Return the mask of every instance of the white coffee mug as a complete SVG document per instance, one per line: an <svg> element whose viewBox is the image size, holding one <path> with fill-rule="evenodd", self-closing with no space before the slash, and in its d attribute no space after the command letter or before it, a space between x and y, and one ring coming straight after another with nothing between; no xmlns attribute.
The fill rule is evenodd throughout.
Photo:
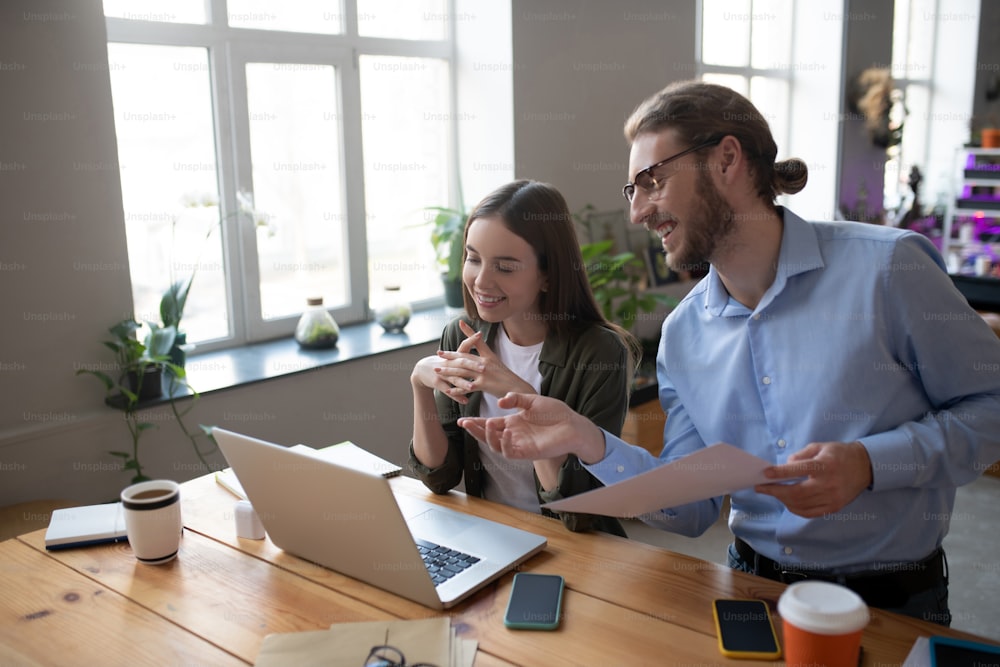
<svg viewBox="0 0 1000 667"><path fill-rule="evenodd" d="M134 554L140 562L151 564L165 563L175 558L178 552L183 528L180 501L180 486L172 480L152 480L131 485L122 491L120 497L124 513L127 537Z"/></svg>

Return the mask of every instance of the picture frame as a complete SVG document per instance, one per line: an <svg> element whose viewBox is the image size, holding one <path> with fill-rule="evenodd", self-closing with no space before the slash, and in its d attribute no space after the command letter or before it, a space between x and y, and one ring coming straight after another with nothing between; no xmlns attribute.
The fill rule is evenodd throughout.
<svg viewBox="0 0 1000 667"><path fill-rule="evenodd" d="M660 286L676 282L680 280L680 276L670 268L666 261L666 255L661 247L652 246L648 246L642 256L647 268L649 275L649 282L650 286Z"/></svg>

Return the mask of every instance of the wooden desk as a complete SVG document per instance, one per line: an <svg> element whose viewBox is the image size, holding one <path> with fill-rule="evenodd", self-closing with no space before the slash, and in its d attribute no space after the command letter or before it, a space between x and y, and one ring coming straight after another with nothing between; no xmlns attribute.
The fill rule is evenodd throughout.
<svg viewBox="0 0 1000 667"><path fill-rule="evenodd" d="M234 536L233 497L207 475L182 485L185 532L178 559L163 566L138 565L126 543L46 553L43 530L0 543L0 665L241 665L254 663L263 638L269 633L322 629L336 622L428 617L440 613L286 554L267 541L241 540ZM775 603L784 585L651 546L602 534L577 534L566 531L558 521L455 493L439 498L410 478L393 479L394 490L544 534L550 541L546 550L525 563L523 570L562 574L567 584L561 628L554 632L511 631L501 622L513 575L509 573L449 612L460 635L479 640L478 666L513 665L748 665L746 661L729 661L718 654L709 601L717 597L756 597ZM875 609L863 639L865 666L900 665L918 636L936 633L962 637L971 636Z"/></svg>

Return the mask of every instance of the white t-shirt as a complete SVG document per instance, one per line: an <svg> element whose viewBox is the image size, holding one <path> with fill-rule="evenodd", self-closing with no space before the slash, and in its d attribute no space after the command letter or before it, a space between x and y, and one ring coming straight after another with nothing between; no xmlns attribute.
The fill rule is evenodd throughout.
<svg viewBox="0 0 1000 667"><path fill-rule="evenodd" d="M536 513L541 513L534 478L534 466L531 460L505 458L502 453L496 452L480 440L480 460L484 473L484 498ZM519 346L512 342L501 324L493 349L501 363L533 387L536 392L540 391L542 376L538 368L540 354L543 343L527 346ZM502 409L497 405L498 397L484 392L480 406L480 417L494 417L515 413L517 409Z"/></svg>

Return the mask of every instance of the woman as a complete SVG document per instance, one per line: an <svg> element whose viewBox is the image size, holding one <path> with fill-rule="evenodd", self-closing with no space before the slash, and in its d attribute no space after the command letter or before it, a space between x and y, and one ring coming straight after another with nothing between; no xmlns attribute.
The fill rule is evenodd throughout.
<svg viewBox="0 0 1000 667"><path fill-rule="evenodd" d="M604 319L590 288L572 220L563 196L551 185L522 179L500 187L482 200L472 212L464 229L463 293L466 316L455 319L444 329L438 354L419 360L410 376L414 399L414 426L409 465L432 491L444 494L464 480L467 493L539 513L541 504L601 486L574 456L534 461L508 461L455 424L462 416L498 416L506 412L497 406L497 399L511 391L533 392L558 398L608 431L620 434L626 414L633 370L638 357L638 344L630 334ZM620 523L608 517L562 514L562 521L572 531L595 529L625 535Z"/></svg>

